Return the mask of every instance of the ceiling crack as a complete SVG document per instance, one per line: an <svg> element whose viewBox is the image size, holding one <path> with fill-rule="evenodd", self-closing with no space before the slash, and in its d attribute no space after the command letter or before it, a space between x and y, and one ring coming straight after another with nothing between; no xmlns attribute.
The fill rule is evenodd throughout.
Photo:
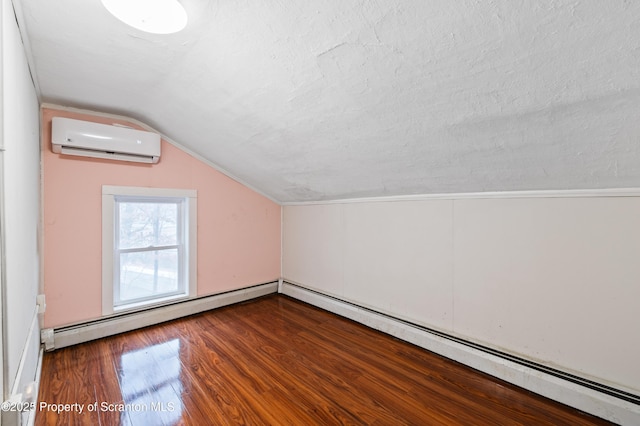
<svg viewBox="0 0 640 426"><path fill-rule="evenodd" d="M319 58L343 46L347 44L347 42L342 42L338 44L318 54L317 53L317 58Z"/></svg>

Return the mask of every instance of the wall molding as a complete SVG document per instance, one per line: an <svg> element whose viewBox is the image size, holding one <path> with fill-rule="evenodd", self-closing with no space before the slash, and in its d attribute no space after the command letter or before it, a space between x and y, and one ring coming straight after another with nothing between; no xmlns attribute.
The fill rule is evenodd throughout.
<svg viewBox="0 0 640 426"><path fill-rule="evenodd" d="M248 300L277 292L279 282L275 281L225 292L214 295L201 297L173 303L158 307L150 308L146 310L114 315L95 320L57 328L42 329L41 338L47 351L61 348L153 325Z"/></svg>
<svg viewBox="0 0 640 426"><path fill-rule="evenodd" d="M367 197L319 201L287 202L279 203L283 206L294 206L317 205L340 204L371 203L392 202L438 200L488 199L508 199L531 198L582 198L605 197L636 197L640 196L640 188L610 188L606 189L553 190L508 191L484 192L458 193L428 194L401 195L395 196Z"/></svg>
<svg viewBox="0 0 640 426"><path fill-rule="evenodd" d="M543 396L621 425L640 425L640 396L584 379L585 383L590 382L618 393L620 398L565 379L550 373L480 349L480 346L470 342L464 344L462 339L422 327L363 306L284 280L278 292L350 319L428 350Z"/></svg>

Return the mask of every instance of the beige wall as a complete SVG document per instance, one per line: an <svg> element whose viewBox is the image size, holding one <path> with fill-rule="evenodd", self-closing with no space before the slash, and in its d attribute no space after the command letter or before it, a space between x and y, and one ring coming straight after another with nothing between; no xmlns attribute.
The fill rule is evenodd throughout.
<svg viewBox="0 0 640 426"><path fill-rule="evenodd" d="M640 357L640 340L638 336L640 288L640 197L594 197L513 198L474 199L444 199L291 206L284 207L283 254L283 275L285 279L372 308L552 366L638 392L640 377L637 361Z"/></svg>

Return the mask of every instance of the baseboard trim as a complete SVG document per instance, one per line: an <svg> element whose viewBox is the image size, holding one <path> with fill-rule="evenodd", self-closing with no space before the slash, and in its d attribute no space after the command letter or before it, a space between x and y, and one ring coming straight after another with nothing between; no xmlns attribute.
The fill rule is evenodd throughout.
<svg viewBox="0 0 640 426"><path fill-rule="evenodd" d="M138 312L127 313L65 327L42 330L42 339L45 346L45 350L49 351L129 331L199 313L209 310L245 301L277 292L279 283L276 281L217 294L179 302Z"/></svg>
<svg viewBox="0 0 640 426"><path fill-rule="evenodd" d="M37 397L38 387L41 375L42 353L40 342L40 333L38 312L38 308L36 305L32 318L26 340L23 347L15 377L8 400L11 404L19 404L26 407L26 404L34 401ZM3 410L0 414L0 423L5 424L9 426L14 425L18 426L33 424L29 423L35 414L35 410L25 410Z"/></svg>
<svg viewBox="0 0 640 426"><path fill-rule="evenodd" d="M41 378L42 368L42 364L44 353L44 348L40 347L36 369L36 375L34 384L33 395L33 400L35 403L35 407L38 407L39 398L38 400ZM37 409L29 410L27 419L25 424L28 426L34 426Z"/></svg>
<svg viewBox="0 0 640 426"><path fill-rule="evenodd" d="M617 390L625 399L608 394L544 371L474 347L474 343L465 344L458 338L448 338L441 334L356 304L305 287L299 284L283 281L278 292L355 321L372 328L406 341L543 396L602 418L623 425L640 425L640 405L636 402L638 397L625 391ZM604 388L614 389L602 384Z"/></svg>

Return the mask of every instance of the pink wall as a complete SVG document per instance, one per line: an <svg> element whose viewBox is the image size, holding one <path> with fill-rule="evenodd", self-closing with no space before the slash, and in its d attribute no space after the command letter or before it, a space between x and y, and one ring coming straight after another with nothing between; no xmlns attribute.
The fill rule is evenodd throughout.
<svg viewBox="0 0 640 426"><path fill-rule="evenodd" d="M56 155L51 151L51 121L54 116L66 117L109 124L116 122L130 124L119 120L45 108L42 113L44 220L44 287L46 298L45 328L55 327L101 317L101 203L102 185L110 185L194 189L198 190L198 296L207 295L272 281L280 278L280 206L235 181L163 140L160 163L152 165Z"/></svg>

